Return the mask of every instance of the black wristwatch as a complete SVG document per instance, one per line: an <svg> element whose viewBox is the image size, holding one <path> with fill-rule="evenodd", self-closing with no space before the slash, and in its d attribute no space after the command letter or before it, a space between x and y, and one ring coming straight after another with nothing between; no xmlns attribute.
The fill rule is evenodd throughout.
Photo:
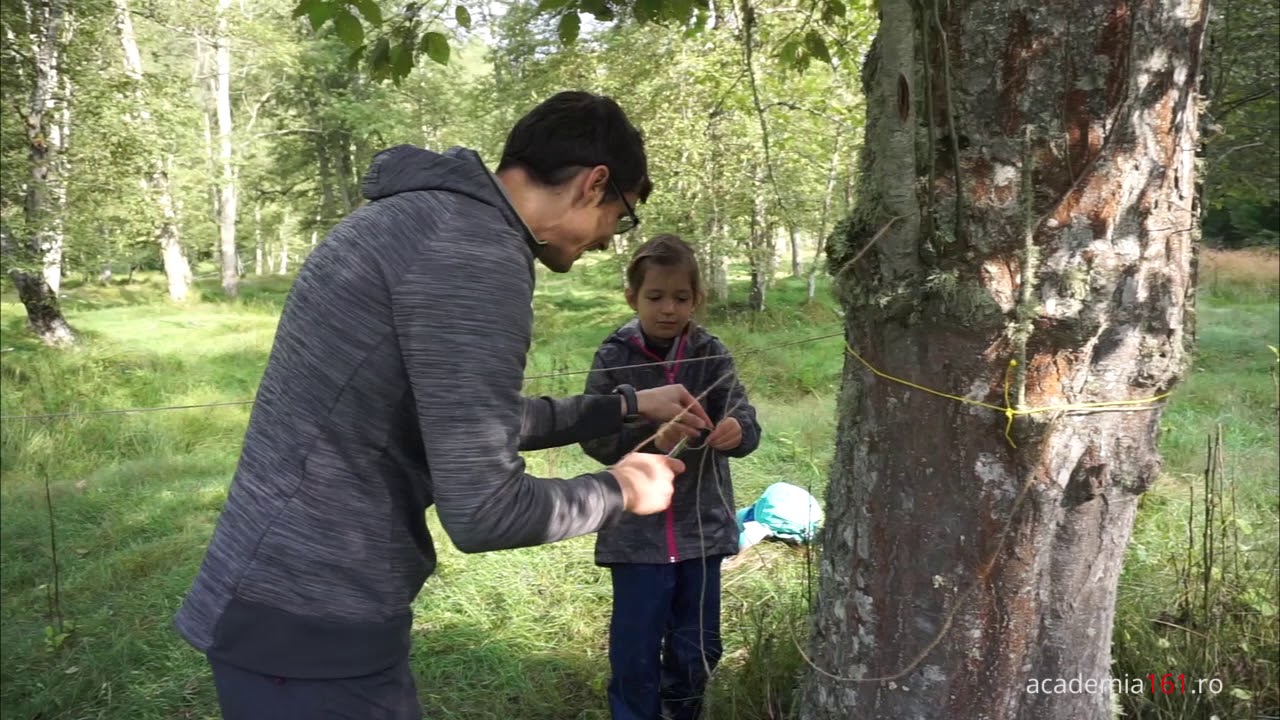
<svg viewBox="0 0 1280 720"><path fill-rule="evenodd" d="M623 396L625 400L626 411L623 418L623 423L632 423L638 421L641 417L638 410L638 402L636 392L633 386L626 384L621 384L614 388L614 394L619 394Z"/></svg>

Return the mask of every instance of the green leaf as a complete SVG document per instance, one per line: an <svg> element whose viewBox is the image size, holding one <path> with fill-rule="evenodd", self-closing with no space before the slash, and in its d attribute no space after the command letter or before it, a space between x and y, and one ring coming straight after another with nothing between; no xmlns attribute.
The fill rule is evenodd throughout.
<svg viewBox="0 0 1280 720"><path fill-rule="evenodd" d="M370 68L375 75L388 66L391 52L390 40L385 36L378 38L369 55L368 62Z"/></svg>
<svg viewBox="0 0 1280 720"><path fill-rule="evenodd" d="M1246 536L1252 535L1253 531L1252 527L1246 518L1240 517L1236 517L1234 520L1241 533Z"/></svg>
<svg viewBox="0 0 1280 720"><path fill-rule="evenodd" d="M411 42L403 41L390 49L390 64L393 80L397 81L411 72L414 66L414 54ZM444 47L448 48L447 42Z"/></svg>
<svg viewBox="0 0 1280 720"><path fill-rule="evenodd" d="M314 31L318 31L340 8L336 3L323 0L300 0L293 10L292 17L296 19L306 15Z"/></svg>
<svg viewBox="0 0 1280 720"><path fill-rule="evenodd" d="M798 60L801 49L801 44L799 40L793 38L784 44L779 54L780 58L782 62L793 67L798 66Z"/></svg>
<svg viewBox="0 0 1280 720"><path fill-rule="evenodd" d="M309 14L310 23L314 31L318 32L325 23L336 15L341 8L334 2L317 2Z"/></svg>
<svg viewBox="0 0 1280 720"><path fill-rule="evenodd" d="M439 32L432 31L425 33L421 40L420 47L428 56L431 60L441 65L447 65L450 57L450 48L447 37Z"/></svg>
<svg viewBox="0 0 1280 720"><path fill-rule="evenodd" d="M1233 688L1230 693L1231 696L1241 700L1245 700L1246 701L1252 699L1253 695L1249 690L1242 688Z"/></svg>
<svg viewBox="0 0 1280 720"><path fill-rule="evenodd" d="M581 22L579 15L575 12L570 12L561 17L558 27L558 31L559 37L563 45L573 45L576 41L579 35Z"/></svg>
<svg viewBox="0 0 1280 720"><path fill-rule="evenodd" d="M637 0L634 4L634 14L637 21L643 23L653 22L659 19L661 11L661 0Z"/></svg>
<svg viewBox="0 0 1280 720"><path fill-rule="evenodd" d="M660 3L657 14L659 18L665 17L673 21L683 24L687 23L694 9L692 0L666 0L666 3Z"/></svg>
<svg viewBox="0 0 1280 720"><path fill-rule="evenodd" d="M360 46L363 42L364 30L359 20L346 8L340 8L334 16L334 27L340 39L349 46Z"/></svg>
<svg viewBox="0 0 1280 720"><path fill-rule="evenodd" d="M806 35L804 40L805 46L813 57L828 64L832 61L825 40L814 30L810 30Z"/></svg>
<svg viewBox="0 0 1280 720"><path fill-rule="evenodd" d="M347 57L347 66L349 70L354 71L358 70L359 64L365 50L366 50L366 46L362 45L356 49Z"/></svg>
<svg viewBox="0 0 1280 720"><path fill-rule="evenodd" d="M581 10L589 13L598 20L604 22L610 21L614 19L614 15L613 11L604 0L579 0L578 6Z"/></svg>
<svg viewBox="0 0 1280 720"><path fill-rule="evenodd" d="M372 25L376 27L381 25L383 20L380 8L375 0L347 0L349 4L355 6L363 17Z"/></svg>
<svg viewBox="0 0 1280 720"><path fill-rule="evenodd" d="M472 23L471 16L467 8L459 4L455 9L455 19L458 25L464 29L471 29Z"/></svg>
<svg viewBox="0 0 1280 720"><path fill-rule="evenodd" d="M838 18L842 18L846 16L847 8L841 0L828 0L824 5L823 14L824 22L831 24Z"/></svg>
<svg viewBox="0 0 1280 720"><path fill-rule="evenodd" d="M309 14L314 6L323 0L300 0L292 12L291 18L296 19Z"/></svg>
<svg viewBox="0 0 1280 720"><path fill-rule="evenodd" d="M560 9L568 6L573 0L540 0L538 7L538 11L543 13Z"/></svg>

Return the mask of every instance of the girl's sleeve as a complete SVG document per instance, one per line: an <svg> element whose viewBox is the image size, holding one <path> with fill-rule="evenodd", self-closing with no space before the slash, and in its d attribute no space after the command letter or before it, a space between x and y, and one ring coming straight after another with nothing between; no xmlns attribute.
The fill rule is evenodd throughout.
<svg viewBox="0 0 1280 720"><path fill-rule="evenodd" d="M717 340L712 347L713 354L724 356L713 362L712 381L719 381L708 395L707 407L712 413L712 419L718 422L730 415L738 420L742 430L742 440L738 447L724 453L731 457L744 457L755 451L759 444L762 432L757 417L756 411L750 400L737 372L736 366L727 348Z"/></svg>

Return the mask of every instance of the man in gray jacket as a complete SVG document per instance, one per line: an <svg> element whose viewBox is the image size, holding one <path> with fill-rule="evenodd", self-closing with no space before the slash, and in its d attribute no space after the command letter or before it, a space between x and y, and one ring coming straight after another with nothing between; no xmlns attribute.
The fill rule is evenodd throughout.
<svg viewBox="0 0 1280 720"><path fill-rule="evenodd" d="M518 451L566 445L619 431L624 420L676 421L691 437L711 422L683 386L561 399L521 397L523 370L531 339L535 258L554 271L567 272L583 251L606 247L613 235L638 224L633 207L651 192L642 137L612 99L569 91L550 98L521 119L509 135L496 176L469 150L455 148L440 154L407 145L377 154L362 186L369 203L339 223L302 266L283 311L227 501L200 570L174 622L181 636L209 657L223 715L227 720L345 718L398 720L422 717L408 663L413 601L436 563L423 512L434 503L447 535L463 553L546 544L596 531L625 513L652 514L666 509L681 462L660 455L630 454L609 469L565 480L528 476Z"/></svg>

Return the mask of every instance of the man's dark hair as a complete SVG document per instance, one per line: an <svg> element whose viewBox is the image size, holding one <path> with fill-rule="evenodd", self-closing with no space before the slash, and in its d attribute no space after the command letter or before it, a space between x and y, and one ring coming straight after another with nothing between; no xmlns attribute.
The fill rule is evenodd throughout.
<svg viewBox="0 0 1280 720"><path fill-rule="evenodd" d="M630 122L621 107L611 98L580 91L563 91L542 102L518 121L507 138L497 171L519 166L536 181L547 186L560 186L585 168L604 165L609 168L612 186L606 189L605 199L614 199L613 186L623 192L637 192L641 201L646 201L653 188L647 172L647 160L642 134Z"/></svg>

